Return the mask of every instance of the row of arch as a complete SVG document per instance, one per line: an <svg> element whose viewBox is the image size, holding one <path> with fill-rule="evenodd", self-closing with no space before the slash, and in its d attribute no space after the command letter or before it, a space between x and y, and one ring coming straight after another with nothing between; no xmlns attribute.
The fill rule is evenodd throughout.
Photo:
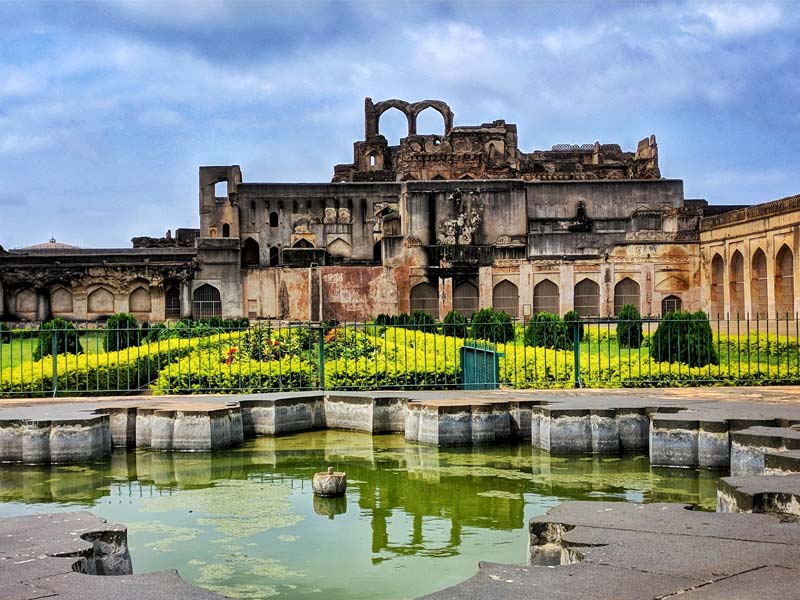
<svg viewBox="0 0 800 600"><path fill-rule="evenodd" d="M726 270L725 261L719 253L714 254L711 263L710 309L712 315L724 315L726 311L726 291L727 295L728 314L732 317L749 315L753 317L769 315L769 291L771 282L773 286L774 310L775 315L794 314L795 297L794 292L794 256L790 248L784 243L775 255L773 276L770 283L767 255L760 247L754 251L750 260L749 281L745 281L746 273L744 256L740 250L734 250L728 268L728 285L726 290L725 281ZM749 286L749 306L746 304L745 285Z"/></svg>
<svg viewBox="0 0 800 600"><path fill-rule="evenodd" d="M107 288L101 286L92 290L86 297L86 307L87 313L97 315L115 313L115 294ZM49 311L54 315L71 315L74 311L74 297L72 291L65 287L55 287L49 291L49 298L45 297L49 302ZM129 312L148 316L152 309L152 299L150 290L147 286L141 285L132 290L127 296ZM22 315L32 313L36 313L39 296L35 290L27 288L18 292L14 299L14 307L16 312Z"/></svg>
<svg viewBox="0 0 800 600"><path fill-rule="evenodd" d="M595 317L601 314L599 283L587 278L575 283L573 309L583 317ZM556 283L545 278L534 287L532 309L534 313L541 312L561 314L560 290ZM504 311L514 318L519 318L520 299L518 286L508 280L503 280L494 286L492 293L492 308L498 311ZM444 317L439 312L439 296L438 289L429 283L423 282L412 288L410 295L410 307L412 312L417 310L425 312L436 318ZM479 308L479 289L472 281L463 281L453 288L453 310L468 318ZM622 307L628 303L641 308L641 294L639 284L631 278L625 277L614 286L614 316L618 315ZM662 300L662 314L682 309L682 303L678 296L670 295Z"/></svg>
<svg viewBox="0 0 800 600"><path fill-rule="evenodd" d="M407 123L407 135L417 135L417 121L420 114L427 109L432 109L440 114L444 122L443 135L449 134L453 126L454 114L448 105L444 102L436 100L428 100L412 103L397 99L393 99L374 103L368 98L365 104L365 133L367 139L380 133L380 118L388 109L396 109L405 116Z"/></svg>

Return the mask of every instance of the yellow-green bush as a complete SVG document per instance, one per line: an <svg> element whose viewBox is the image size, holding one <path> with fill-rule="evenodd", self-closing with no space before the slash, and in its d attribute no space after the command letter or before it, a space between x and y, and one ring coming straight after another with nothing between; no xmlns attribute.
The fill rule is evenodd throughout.
<svg viewBox="0 0 800 600"><path fill-rule="evenodd" d="M164 366L185 356L197 348L217 348L222 344L230 345L232 340L240 333L218 335L212 338L176 339L162 340L118 351L77 355L69 354L57 356L55 362L57 377L57 386L59 394L80 393L89 394L105 391L127 391L139 389L153 380ZM41 360L24 362L17 366L5 368L0 373L0 395L38 395L51 393L53 389L53 360L51 356Z"/></svg>
<svg viewBox="0 0 800 600"><path fill-rule="evenodd" d="M295 356L286 356L276 360L256 361L244 356L230 362L226 362L227 348L219 349L200 349L161 370L154 385L154 392L165 394L186 394L210 392L228 393L233 392L250 393L264 391L295 390L308 389L312 387L314 371L309 363Z"/></svg>

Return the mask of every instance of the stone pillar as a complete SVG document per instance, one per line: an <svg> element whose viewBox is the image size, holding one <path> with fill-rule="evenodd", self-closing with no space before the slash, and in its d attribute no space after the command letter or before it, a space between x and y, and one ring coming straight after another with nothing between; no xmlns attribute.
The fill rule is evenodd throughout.
<svg viewBox="0 0 800 600"><path fill-rule="evenodd" d="M559 307L561 317L574 308L574 288L575 280L573 264L563 264L560 266L559 283Z"/></svg>
<svg viewBox="0 0 800 600"><path fill-rule="evenodd" d="M493 286L492 267L480 267L478 277L479 299L479 308L492 307L493 295Z"/></svg>
<svg viewBox="0 0 800 600"><path fill-rule="evenodd" d="M775 250L775 243L774 234L767 236L765 252L767 257L767 306L768 316L776 316L777 312L776 291L775 286L776 264L777 257ZM794 279L797 280L797 275Z"/></svg>
<svg viewBox="0 0 800 600"><path fill-rule="evenodd" d="M743 279L744 311L745 313L744 318L754 318L752 298L752 256L750 240L746 239L742 249L743 259ZM767 259L767 263L771 262ZM756 247L754 243L753 247ZM769 290L768 295L769 298Z"/></svg>
<svg viewBox="0 0 800 600"><path fill-rule="evenodd" d="M519 266L519 283L518 287L519 293L519 315L520 319L525 319L524 310L525 305L532 305L534 281L533 272L533 265L526 261Z"/></svg>
<svg viewBox="0 0 800 600"><path fill-rule="evenodd" d="M600 280L600 316L605 317L613 316L614 308L614 272L613 265L608 263L603 263L600 270L601 275Z"/></svg>
<svg viewBox="0 0 800 600"><path fill-rule="evenodd" d="M731 314L730 279L730 264L731 257L730 248L726 242L724 254L723 275L723 318L725 319L730 318Z"/></svg>
<svg viewBox="0 0 800 600"><path fill-rule="evenodd" d="M447 278L439 278L439 320L443 319L453 308L453 279L449 277Z"/></svg>
<svg viewBox="0 0 800 600"><path fill-rule="evenodd" d="M47 321L50 317L50 295L48 289L44 288L45 289L37 289L36 292L37 298L35 318L38 321Z"/></svg>
<svg viewBox="0 0 800 600"><path fill-rule="evenodd" d="M180 315L182 319L191 318L192 314L191 286L189 281L180 281Z"/></svg>

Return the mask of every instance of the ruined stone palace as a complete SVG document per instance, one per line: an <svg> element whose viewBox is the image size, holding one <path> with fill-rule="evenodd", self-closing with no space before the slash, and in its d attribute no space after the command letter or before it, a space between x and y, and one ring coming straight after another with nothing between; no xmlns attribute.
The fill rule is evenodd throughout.
<svg viewBox="0 0 800 600"><path fill-rule="evenodd" d="M796 314L800 309L800 287L795 277L800 240L800 195L751 207L716 206L684 197L682 180L661 178L656 136L645 137L631 153L614 144L555 145L550 150L520 151L515 125L499 120L477 126L455 126L453 110L441 101L365 100L365 136L353 144L353 162L335 166L331 183L247 183L238 166L204 166L199 169L199 230L181 229L163 238L134 238L132 249L82 249L54 242L0 252L0 319L43 320L52 316L96 320L120 311L151 321L205 316L357 321L378 315L421 310L440 318L453 309L467 316L488 305L521 319L540 310L562 314L573 309L585 317L610 317L628 302L638 306L643 314L658 315L680 307L734 317ZM381 116L388 110L399 110L407 120L408 134L393 147L380 132ZM417 134L417 117L426 110L439 112L443 121L442 135Z"/></svg>

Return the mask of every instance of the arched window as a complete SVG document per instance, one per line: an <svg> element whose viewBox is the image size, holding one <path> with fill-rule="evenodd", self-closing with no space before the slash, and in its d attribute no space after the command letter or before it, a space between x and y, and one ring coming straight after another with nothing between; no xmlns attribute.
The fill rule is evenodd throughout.
<svg viewBox="0 0 800 600"><path fill-rule="evenodd" d="M225 238L229 238L230 236L230 226L228 223L224 223L222 227L222 237Z"/></svg>
<svg viewBox="0 0 800 600"><path fill-rule="evenodd" d="M681 298L675 295L669 295L662 299L661 308L661 314L665 315L671 312L676 312L682 310L682 302Z"/></svg>
<svg viewBox="0 0 800 600"><path fill-rule="evenodd" d="M514 284L507 280L503 280L494 287L493 294L492 305L495 311L505 311L514 319L518 318L519 304L519 298L518 287Z"/></svg>
<svg viewBox="0 0 800 600"><path fill-rule="evenodd" d="M787 245L783 245L776 256L775 281L775 298L776 312L778 317L795 316L794 301L794 262L793 253Z"/></svg>
<svg viewBox="0 0 800 600"><path fill-rule="evenodd" d="M559 289L557 285L548 279L545 279L537 284L534 288L533 303L533 309L534 313L543 312L559 315L560 311Z"/></svg>
<svg viewBox="0 0 800 600"><path fill-rule="evenodd" d="M292 247L294 248L313 249L314 245L310 242L304 238L300 238L294 243Z"/></svg>
<svg viewBox="0 0 800 600"><path fill-rule="evenodd" d="M750 314L751 318L762 317L762 318L768 314L767 269L767 262L765 253L760 248L755 251L753 256L751 268L751 307Z"/></svg>
<svg viewBox="0 0 800 600"><path fill-rule="evenodd" d="M738 250L733 253L731 258L729 287L730 297L730 318L745 318L744 293L744 262L742 254Z"/></svg>
<svg viewBox="0 0 800 600"><path fill-rule="evenodd" d="M194 318L202 318L213 317L222 315L221 306L221 298L219 290L215 287L208 284L203 284L194 291L193 298L192 314Z"/></svg>
<svg viewBox="0 0 800 600"><path fill-rule="evenodd" d="M279 248L275 246L270 247L269 254L269 265L272 267L278 266L279 262Z"/></svg>
<svg viewBox="0 0 800 600"><path fill-rule="evenodd" d="M437 288L427 283L420 283L411 290L410 298L411 312L421 311L431 315L434 319L438 319L439 309L439 297Z"/></svg>
<svg viewBox="0 0 800 600"><path fill-rule="evenodd" d="M260 263L260 248L258 243L252 238L247 238L243 245L241 253L241 263L243 267L257 267Z"/></svg>
<svg viewBox="0 0 800 600"><path fill-rule="evenodd" d="M473 313L477 311L479 304L479 292L477 287L471 281L464 281L455 287L453 293L453 310L467 318L471 318Z"/></svg>
<svg viewBox="0 0 800 600"><path fill-rule="evenodd" d="M368 163L370 167L374 168L376 165L376 158L375 154L370 154L368 158Z"/></svg>
<svg viewBox="0 0 800 600"><path fill-rule="evenodd" d="M273 227L278 227L279 224L278 213L274 211L273 211L269 213L269 226L275 228Z"/></svg>
<svg viewBox="0 0 800 600"><path fill-rule="evenodd" d="M171 286L166 289L165 294L165 317L168 319L175 319L180 318L181 312L180 289L176 286Z"/></svg>
<svg viewBox="0 0 800 600"><path fill-rule="evenodd" d="M710 293L711 297L710 318L717 318L721 315L724 315L724 262L722 258L719 254L715 254L711 263L711 286Z"/></svg>
<svg viewBox="0 0 800 600"><path fill-rule="evenodd" d="M640 287L638 283L629 277L626 277L616 284L614 291L614 315L618 316L621 310L624 305L631 304L635 306L637 310L641 310L640 305Z"/></svg>
<svg viewBox="0 0 800 600"><path fill-rule="evenodd" d="M574 310L582 317L595 317L600 315L599 306L600 302L599 285L591 279L586 278L576 284L574 290Z"/></svg>

